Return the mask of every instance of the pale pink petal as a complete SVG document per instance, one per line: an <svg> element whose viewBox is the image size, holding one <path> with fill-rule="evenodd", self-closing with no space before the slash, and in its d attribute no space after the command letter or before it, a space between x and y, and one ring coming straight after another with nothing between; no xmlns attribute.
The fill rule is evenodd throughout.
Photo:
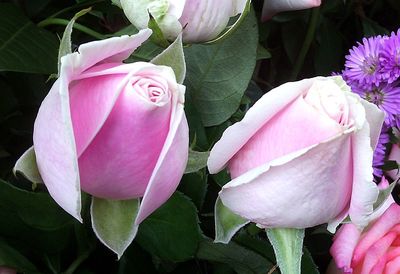
<svg viewBox="0 0 400 274"><path fill-rule="evenodd" d="M385 255L385 254L389 249L392 243L396 237L396 233L391 232L387 233L384 237L380 238L370 247L368 249L365 255L362 265L362 269L360 274L370 274L373 268L378 262L381 257Z"/></svg>
<svg viewBox="0 0 400 274"><path fill-rule="evenodd" d="M378 264L377 262L371 271L371 274L379 274L384 273L384 270L386 266L387 262L395 259L399 257L400 257L400 249L399 247L397 248L390 248L390 250L383 256L379 259ZM394 243L398 238L396 238L396 240L392 242L391 246L393 247Z"/></svg>
<svg viewBox="0 0 400 274"><path fill-rule="evenodd" d="M123 90L101 129L79 159L79 165L81 177L81 186L83 190L97 197L116 199L129 199L143 196L147 185L169 131L171 108L171 90L176 89L176 82L169 83L165 78L175 78L171 68L149 64L137 64L138 69L133 69L131 74L127 74L124 80L117 87L122 86ZM83 91L87 81L92 82L92 77L79 82ZM101 82L96 76L93 83ZM91 87L93 88L102 88L102 85Z"/></svg>
<svg viewBox="0 0 400 274"><path fill-rule="evenodd" d="M233 4L233 8L230 16L236 16L238 14L242 13L244 11L246 4L248 0L232 0Z"/></svg>
<svg viewBox="0 0 400 274"><path fill-rule="evenodd" d="M136 219L135 224L138 225L153 212L165 202L166 202L176 189L184 172L187 162L188 156L189 134L188 125L184 114L182 97L181 98L171 116L170 130L159 158L153 172L141 203L139 211ZM183 93L183 86L182 88L182 95Z"/></svg>
<svg viewBox="0 0 400 274"><path fill-rule="evenodd" d="M211 40L219 35L226 27L233 11L236 11L237 5L231 0L187 0L181 17L179 20L183 28L183 38L185 42L199 42Z"/></svg>
<svg viewBox="0 0 400 274"><path fill-rule="evenodd" d="M262 21L265 21L271 19L275 14L283 11L298 10L306 9L320 6L321 4L321 0L264 0L264 3L262 13Z"/></svg>
<svg viewBox="0 0 400 274"><path fill-rule="evenodd" d="M400 207L396 204L392 204L380 218L368 229L368 233L364 233L355 250L353 256L353 263L358 264L364 257L367 251L374 243L380 239L387 233L391 230L390 229L400 222Z"/></svg>
<svg viewBox="0 0 400 274"><path fill-rule="evenodd" d="M269 163L253 169L236 178L224 186L220 193L221 201L235 213L264 227L286 227L303 228L325 223L337 216L348 206L351 192L352 171L351 142L351 132L327 141L274 160Z"/></svg>
<svg viewBox="0 0 400 274"><path fill-rule="evenodd" d="M42 103L37 116L34 127L33 140L38 167L43 180L49 192L55 201L65 210L74 217L80 221L82 220L80 215L81 205L80 182L77 155L70 110L69 97L69 86L72 80L81 72L100 62L111 61L120 61L127 56L138 46L151 35L151 31L145 30L134 36L126 36L113 38L82 45L79 49L82 54L76 52L65 56L61 59L60 77L54 84L49 93Z"/></svg>
<svg viewBox="0 0 400 274"><path fill-rule="evenodd" d="M248 141L233 157L229 162L229 169L232 179L237 177L251 169L298 150L320 143L340 134L344 130L336 121L322 114L304 100L303 95L299 97L274 116L260 129Z"/></svg>
<svg viewBox="0 0 400 274"><path fill-rule="evenodd" d="M399 144L393 144L389 155L388 158L388 160L395 161L398 163L396 164L400 164L400 149ZM394 180L398 180L400 177L399 169L394 169L387 172L387 174Z"/></svg>
<svg viewBox="0 0 400 274"><path fill-rule="evenodd" d="M400 257L397 257L397 258L391 261L386 264L385 273L386 274L396 274L400 273Z"/></svg>
<svg viewBox="0 0 400 274"><path fill-rule="evenodd" d="M379 109L376 105L365 100L360 100L365 110L366 118L368 122L370 129L371 148L375 149L376 145L377 145L384 119L384 112ZM353 93L352 93L353 96L359 96Z"/></svg>
<svg viewBox="0 0 400 274"><path fill-rule="evenodd" d="M253 107L249 109L242 121L235 124L228 128L223 134L221 138L214 146L211 151L208 161L208 168L211 174L217 173L225 167L228 162L247 142L261 127L271 119L280 111L286 107L287 105L309 89L315 79L306 79L301 81L288 83L282 85L270 91L255 103Z"/></svg>
<svg viewBox="0 0 400 274"><path fill-rule="evenodd" d="M330 252L338 268L344 270L342 271L346 273L351 271L351 263L353 252L356 246L361 235L361 233L354 224L345 224L339 229L335 235L333 244L330 249Z"/></svg>
<svg viewBox="0 0 400 274"><path fill-rule="evenodd" d="M379 192L378 188L373 181L372 168L372 163L373 151L371 147L370 130L368 122L365 122L362 128L353 135L351 149L353 157L353 187L349 212L352 222L360 228L365 227L368 223L369 219L369 215L373 213L373 205L377 199Z"/></svg>
<svg viewBox="0 0 400 274"><path fill-rule="evenodd" d="M108 39L91 42L83 44L79 47L77 52L63 56L60 62L69 63L73 79L77 74L78 76L84 71L99 63L120 63L128 57L129 57L131 53L145 41L149 38L152 32L150 29L140 30L138 34L130 36L125 35L120 37L113 37Z"/></svg>

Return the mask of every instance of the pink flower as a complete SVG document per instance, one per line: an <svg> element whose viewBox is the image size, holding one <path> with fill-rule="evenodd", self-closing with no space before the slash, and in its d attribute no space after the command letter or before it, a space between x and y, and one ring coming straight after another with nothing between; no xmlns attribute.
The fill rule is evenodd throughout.
<svg viewBox="0 0 400 274"><path fill-rule="evenodd" d="M16 270L11 268L0 266L0 274L16 274L17 272Z"/></svg>
<svg viewBox="0 0 400 274"><path fill-rule="evenodd" d="M262 21L266 21L272 18L275 14L283 11L298 10L306 9L320 6L321 4L321 0L264 0L264 3L262 13Z"/></svg>
<svg viewBox="0 0 400 274"><path fill-rule="evenodd" d="M334 238L334 242L330 250L336 264L332 263L329 268L328 273L333 274L349 273L358 274L372 274L391 273L395 274L400 273L400 208L390 196L383 208L385 211L381 212L377 212L376 216L372 216L372 223L362 231L358 229L352 224L344 224L338 231ZM387 181L383 183L387 186Z"/></svg>
<svg viewBox="0 0 400 274"><path fill-rule="evenodd" d="M184 41L189 43L210 41L215 38L227 27L230 17L242 13L245 7L246 0L159 0L148 1L148 0L135 1L129 0L120 0L120 2L125 14L132 24L140 29L147 28L150 20L149 12L157 22L164 35L167 39L172 40L182 31Z"/></svg>
<svg viewBox="0 0 400 274"><path fill-rule="evenodd" d="M132 63L122 63L126 58L151 35L151 30L144 30L135 35L118 37L81 45L77 52L62 57L60 75L40 107L34 126L33 140L38 168L49 193L62 208L80 221L81 198L81 189L93 196L110 199L129 199L143 197L135 223L138 224L168 199L175 190L183 174L188 156L188 127L183 108L185 87L177 83L173 70L169 67L140 62Z"/></svg>
<svg viewBox="0 0 400 274"><path fill-rule="evenodd" d="M350 91L348 87L340 77L318 77L297 82L287 83L268 92L248 111L242 121L230 126L212 149L208 162L209 173L217 173L226 166L233 180L223 187L219 195L223 204L237 214L263 227L282 227L305 228L328 222L330 231L334 231L337 225L349 214L352 220L360 227L365 226L373 204L377 200L378 190L372 179L372 159L373 149L376 145L384 115L375 105L369 103Z"/></svg>

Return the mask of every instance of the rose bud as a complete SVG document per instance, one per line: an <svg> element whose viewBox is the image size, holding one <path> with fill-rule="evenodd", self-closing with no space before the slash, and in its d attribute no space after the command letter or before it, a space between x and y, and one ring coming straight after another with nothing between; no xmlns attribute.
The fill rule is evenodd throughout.
<svg viewBox="0 0 400 274"><path fill-rule="evenodd" d="M33 140L39 172L50 194L61 207L80 221L80 199L82 190L96 197L121 200L143 197L135 224L139 223L167 200L175 190L183 174L188 159L188 127L183 108L185 87L176 82L175 75L171 68L143 62L127 63L121 62L126 58L151 35L151 30L144 30L133 36L124 36L83 44L79 47L78 51L62 57L60 75L41 105L34 126Z"/></svg>
<svg viewBox="0 0 400 274"><path fill-rule="evenodd" d="M219 194L223 204L236 214L265 228L305 228L329 222L328 230L334 231L337 225L349 214L352 221L360 227L367 225L367 216L372 213L373 205L378 195L378 188L373 181L372 170L372 161L373 149L376 145L384 115L376 106L362 99L356 94L352 93L341 77L317 77L296 82L286 83L270 91L250 108L241 122L235 124L226 129L221 138L212 149L208 162L209 172L214 174L227 167L233 180L223 186Z"/></svg>
<svg viewBox="0 0 400 274"><path fill-rule="evenodd" d="M246 0L182 0L178 1L166 0L144 1L120 0L121 7L129 20L134 26L140 29L148 28L150 15L154 18L162 31L166 39L173 40L182 32L184 42L191 43L208 41L217 37L226 27L230 18L239 14L245 9Z"/></svg>
<svg viewBox="0 0 400 274"><path fill-rule="evenodd" d="M261 16L262 21L266 21L270 19L276 14L280 12L294 10L298 10L307 9L320 6L321 4L321 0L264 0L264 3L262 11L262 18Z"/></svg>

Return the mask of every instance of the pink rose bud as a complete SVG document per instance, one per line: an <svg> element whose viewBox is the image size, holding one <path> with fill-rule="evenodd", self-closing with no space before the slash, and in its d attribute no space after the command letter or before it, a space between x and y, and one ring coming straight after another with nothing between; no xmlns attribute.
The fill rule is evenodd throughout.
<svg viewBox="0 0 400 274"><path fill-rule="evenodd" d="M16 270L11 268L0 266L0 274L16 274L17 272Z"/></svg>
<svg viewBox="0 0 400 274"><path fill-rule="evenodd" d="M264 3L262 13L262 21L266 21L270 19L276 14L280 12L294 10L299 10L311 8L320 6L321 4L321 0L264 0Z"/></svg>
<svg viewBox="0 0 400 274"><path fill-rule="evenodd" d="M400 273L400 206L395 203L391 196L383 207L384 211L377 214L371 220L370 225L366 227L363 231L359 229L353 224L346 224L341 227L335 235L333 244L330 250L334 260L329 267L327 274L341 274L345 273L362 274L374 274L391 273L395 274Z"/></svg>
<svg viewBox="0 0 400 274"><path fill-rule="evenodd" d="M219 195L223 204L235 213L263 227L271 228L276 227L305 228L329 222L329 231L333 231L348 213L354 223L361 227L367 225L367 216L372 213L372 207L378 196L378 187L373 183L372 170L372 161L373 149L376 145L384 115L375 105L369 103L353 93L340 77L318 77L297 82L287 83L268 92L248 111L242 121L229 127L212 149L208 162L209 172L214 174L226 167L230 173L232 180L223 187Z"/></svg>
<svg viewBox="0 0 400 274"><path fill-rule="evenodd" d="M183 40L188 43L209 41L217 37L227 26L229 18L241 13L245 9L246 0L178 0L156 0L152 1L146 0L137 1L127 0L120 0L121 7L123 8L125 14L132 24L140 29L148 28L150 18L149 13L155 19L166 38L172 41L181 32L183 32Z"/></svg>
<svg viewBox="0 0 400 274"><path fill-rule="evenodd" d="M388 160L392 161L396 161L399 166L400 162L400 149L399 144L393 144L390 152L388 158ZM389 177L394 180L398 180L400 177L399 169L394 169L387 172L386 172Z"/></svg>
<svg viewBox="0 0 400 274"><path fill-rule="evenodd" d="M80 220L80 189L94 196L109 199L129 199L143 197L137 219L138 224L169 198L175 190L183 174L188 156L188 127L183 108L185 87L176 82L175 75L171 68L143 62L129 63L122 62L143 42L151 35L151 30L142 30L137 35L117 37L81 45L77 52L62 57L60 75L41 105L34 126L33 141L39 171L49 192L56 202L74 217Z"/></svg>

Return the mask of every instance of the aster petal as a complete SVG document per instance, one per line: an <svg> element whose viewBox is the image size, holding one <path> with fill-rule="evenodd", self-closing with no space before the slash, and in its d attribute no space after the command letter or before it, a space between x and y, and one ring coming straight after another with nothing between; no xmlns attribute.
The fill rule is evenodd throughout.
<svg viewBox="0 0 400 274"><path fill-rule="evenodd" d="M284 227L303 228L325 223L335 217L347 206L351 190L351 159L350 148L351 142L350 133L345 133L325 142L303 149L274 160L266 164L253 169L234 179L223 187L220 193L221 201L235 213L264 227ZM321 208L321 204L326 205ZM327 199L330 203L326 204Z"/></svg>
<svg viewBox="0 0 400 274"><path fill-rule="evenodd" d="M336 232L333 243L330 249L330 252L338 268L343 270L345 273L351 271L351 259L355 248L361 235L361 233L354 224L345 224Z"/></svg>
<svg viewBox="0 0 400 274"><path fill-rule="evenodd" d="M183 105L184 97L184 86L178 85L179 87L178 94L175 94L173 101L173 108L171 114L170 125L170 129L159 157L140 205L139 211L135 221L135 225L138 225L167 200L172 195L179 183L186 166L188 157L189 135L188 125L184 113ZM170 173L172 169L174 172Z"/></svg>

